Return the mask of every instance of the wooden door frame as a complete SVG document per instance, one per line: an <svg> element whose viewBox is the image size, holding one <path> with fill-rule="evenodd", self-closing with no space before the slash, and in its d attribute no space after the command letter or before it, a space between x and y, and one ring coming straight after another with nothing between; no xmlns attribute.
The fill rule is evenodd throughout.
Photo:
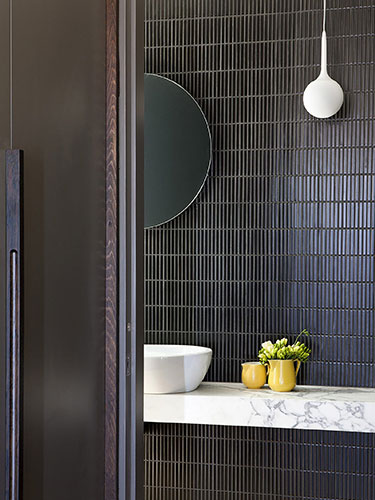
<svg viewBox="0 0 375 500"><path fill-rule="evenodd" d="M105 457L105 478L104 482L105 492L105 500L117 500L117 478L118 456L117 444L118 420L118 345L118 222L118 0L106 0L106 168L106 269L105 276L106 280L105 293Z"/></svg>
<svg viewBox="0 0 375 500"><path fill-rule="evenodd" d="M106 311L105 340L105 500L141 500L143 496L143 292L143 103L144 0L106 0Z"/></svg>

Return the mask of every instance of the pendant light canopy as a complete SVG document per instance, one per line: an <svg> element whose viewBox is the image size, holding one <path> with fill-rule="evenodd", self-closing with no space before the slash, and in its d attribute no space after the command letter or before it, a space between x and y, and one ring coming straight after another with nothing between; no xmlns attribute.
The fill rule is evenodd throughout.
<svg viewBox="0 0 375 500"><path fill-rule="evenodd" d="M303 97L303 102L306 109L312 116L319 118L327 118L332 116L337 113L343 104L344 96L343 91L340 85L328 75L327 68L327 46L325 26L326 16L326 0L324 0L324 4L323 27L321 45L321 71L317 79L310 83L305 89Z"/></svg>

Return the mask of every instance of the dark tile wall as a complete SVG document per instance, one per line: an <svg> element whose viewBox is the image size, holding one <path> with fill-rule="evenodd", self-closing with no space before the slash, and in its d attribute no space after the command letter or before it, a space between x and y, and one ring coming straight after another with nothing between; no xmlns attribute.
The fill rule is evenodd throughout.
<svg viewBox="0 0 375 500"><path fill-rule="evenodd" d="M375 222L375 0L328 0L327 32L329 73L345 88L345 106L332 120L317 120L308 115L302 104L302 92L319 71L322 0L146 0L146 71L165 75L185 87L197 100L207 116L213 136L213 161L209 177L198 199L185 213L167 225L146 232L146 342L199 344L214 348L214 358L207 379L217 381L239 381L241 361L255 358L261 341L287 336L292 339L303 327L311 331L312 360L302 367L299 383L328 385L375 386L374 284ZM205 466L200 474L188 449L183 447L185 426L147 426L146 491L149 499L186 498L214 498L362 500L375 497L375 491L366 496L357 484L374 485L375 479L374 453L369 451L372 437L337 434L270 430L185 427L205 447ZM273 489L262 494L255 485L246 483L247 497L240 478L255 466L264 479L273 472L276 453L286 454L279 468L284 476L284 490ZM186 471L167 458L161 465L158 447L173 447L179 441L186 462L193 461ZM237 465L221 489L210 480L225 463L233 463L232 443L240 450ZM270 452L249 464L248 457L255 439L267 444ZM191 484L198 484L194 493L172 493L186 474L191 474ZM293 489L292 478L319 486L309 492ZM291 462L287 461L287 444L303 439L304 448L295 447ZM326 466L333 456L342 456L349 468ZM215 443L221 443L223 463L216 461ZM302 471L296 464L302 460L306 449L310 458ZM328 440L329 446L321 448L316 444ZM168 479L169 490L162 486Z"/></svg>
<svg viewBox="0 0 375 500"><path fill-rule="evenodd" d="M375 450L375 435L278 429L168 424L148 424L146 434L146 500L333 500L373 500L375 496L374 466Z"/></svg>

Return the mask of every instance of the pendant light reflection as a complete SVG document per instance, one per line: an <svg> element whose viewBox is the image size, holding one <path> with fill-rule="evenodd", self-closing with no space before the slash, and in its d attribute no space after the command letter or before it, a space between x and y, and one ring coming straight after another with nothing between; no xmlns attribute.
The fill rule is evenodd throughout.
<svg viewBox="0 0 375 500"><path fill-rule="evenodd" d="M311 115L317 118L328 118L337 113L343 104L344 96L343 91L340 85L328 75L327 68L327 46L325 26L326 18L326 0L324 0L324 4L323 27L321 43L321 71L317 79L310 83L305 89L303 97L303 102L306 109Z"/></svg>

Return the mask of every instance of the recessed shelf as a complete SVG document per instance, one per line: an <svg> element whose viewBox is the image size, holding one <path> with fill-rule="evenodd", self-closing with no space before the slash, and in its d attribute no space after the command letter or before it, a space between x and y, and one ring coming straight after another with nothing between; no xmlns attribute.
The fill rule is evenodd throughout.
<svg viewBox="0 0 375 500"><path fill-rule="evenodd" d="M285 393L274 392L267 388L249 390L239 383L213 383L205 382L194 392L177 394L144 394L144 422L155 422L199 424L302 429L359 432L375 433L375 389L361 388L305 386L297 386L294 391Z"/></svg>

